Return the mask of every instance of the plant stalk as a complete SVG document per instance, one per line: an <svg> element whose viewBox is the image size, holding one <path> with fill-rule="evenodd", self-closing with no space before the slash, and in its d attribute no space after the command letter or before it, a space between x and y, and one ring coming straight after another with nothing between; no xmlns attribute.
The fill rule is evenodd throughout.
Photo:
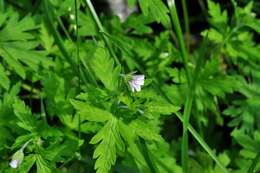
<svg viewBox="0 0 260 173"><path fill-rule="evenodd" d="M100 32L105 43L106 44L111 56L113 57L117 65L120 65L120 62L116 56L108 39L104 33L105 33L105 31L103 27L95 10L91 2L91 0L86 0L86 2L89 8L93 18L99 30L99 32Z"/></svg>
<svg viewBox="0 0 260 173"><path fill-rule="evenodd" d="M77 60L76 64L77 62L78 77L79 81L78 82L78 90L80 93L81 88L80 84L81 80L80 73L80 65L79 50L79 42L78 27L78 15L77 0L74 0L75 9L75 13L76 27L76 56ZM81 117L79 113L78 128L78 137L80 140L81 136Z"/></svg>
<svg viewBox="0 0 260 173"><path fill-rule="evenodd" d="M188 52L184 42L183 34L179 20L175 3L175 0L167 0L170 11L173 26L176 32L176 34L180 48L180 51L184 64L186 75L188 86L189 91L186 97L186 100L184 108L183 132L182 143L182 152L181 156L183 172L186 173L188 172L188 130L187 130L189 122L191 111L193 99L193 89L194 84L192 84L193 82L191 78L191 74L188 65ZM184 5L186 6L186 2Z"/></svg>
<svg viewBox="0 0 260 173"><path fill-rule="evenodd" d="M186 42L187 52L189 52L190 48L190 33L189 18L188 13L186 0L183 0L181 1L182 3L183 14L184 20L185 31L186 39L185 38Z"/></svg>
<svg viewBox="0 0 260 173"><path fill-rule="evenodd" d="M144 139L140 138L139 139L140 142L139 143L140 152L141 151L148 166L149 166L151 173L156 173L159 172L155 170L157 170L156 167L151 158L151 156L148 149Z"/></svg>

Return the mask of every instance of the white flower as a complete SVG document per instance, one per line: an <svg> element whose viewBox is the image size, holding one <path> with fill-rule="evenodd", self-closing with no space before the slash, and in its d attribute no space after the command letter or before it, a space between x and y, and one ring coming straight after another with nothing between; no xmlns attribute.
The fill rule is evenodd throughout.
<svg viewBox="0 0 260 173"><path fill-rule="evenodd" d="M23 149L22 151L21 149L17 151L12 157L12 159L10 163L9 162L10 167L11 167L15 169L16 168L22 163L24 156Z"/></svg>
<svg viewBox="0 0 260 173"><path fill-rule="evenodd" d="M14 168L17 168L19 164L19 161L17 160L13 160L9 163L10 167Z"/></svg>
<svg viewBox="0 0 260 173"><path fill-rule="evenodd" d="M25 143L21 148L22 149L20 149L13 154L11 162L10 161L9 166L15 169L22 163L24 158L24 154L23 152L24 150L30 142L31 140L31 139Z"/></svg>
<svg viewBox="0 0 260 173"><path fill-rule="evenodd" d="M144 82L145 76L143 75L133 75L131 80L129 81L128 82L131 88L132 92L138 91L137 92L141 91L141 86L145 85L144 84Z"/></svg>

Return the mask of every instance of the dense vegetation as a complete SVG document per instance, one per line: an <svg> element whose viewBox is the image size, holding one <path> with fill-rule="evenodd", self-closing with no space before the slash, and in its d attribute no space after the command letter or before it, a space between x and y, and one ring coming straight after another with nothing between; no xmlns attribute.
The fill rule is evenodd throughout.
<svg viewBox="0 0 260 173"><path fill-rule="evenodd" d="M189 17L186 0L178 1L178 9L174 0L163 1L159 0L128 0L129 9L138 5L138 10L130 15L125 21L120 21L119 17L96 11L90 0L0 0L0 173L25 173L29 172L46 173L80 173L91 172L106 173L110 172L127 173L141 172L146 173L247 173L260 172L260 46L258 42L260 32L259 1L231 1L227 3L219 3L212 0L205 1L199 0L203 12L197 16ZM207 18L206 28L197 33L190 32L189 19L195 23L200 18Z"/></svg>

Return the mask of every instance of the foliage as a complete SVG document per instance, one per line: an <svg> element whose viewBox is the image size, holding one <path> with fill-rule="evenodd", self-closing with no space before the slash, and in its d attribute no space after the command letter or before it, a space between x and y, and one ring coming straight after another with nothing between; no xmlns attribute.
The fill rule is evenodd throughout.
<svg viewBox="0 0 260 173"><path fill-rule="evenodd" d="M242 4L233 0L229 3L232 8L228 8L212 0L207 0L207 9L208 27L199 33L188 33L196 37L195 44L189 43L189 38L184 46L191 45L190 51L181 45L180 31L176 29L179 19L174 13L175 8L174 0L168 0L168 4L158 0L128 0L129 8L138 5L140 9L129 16L125 21L120 21L119 17L100 14L100 22L90 0L83 1L77 0L8 1L0 0L0 152L0 172L6 173L19 172L23 173L32 172L43 173L62 172L96 172L100 173L119 172L167 173L171 172L182 173L187 169L181 160L186 152L189 173L201 172L210 173L232 172L236 173L260 171L260 119L258 115L260 107L260 47L259 42L260 22L256 0ZM132 92L128 82L133 79L134 74L145 74L145 83L140 92ZM188 143L190 149L183 153L182 141L186 135L181 133L181 126L186 123L190 133ZM11 168L9 164L17 152L23 152L17 168Z"/></svg>

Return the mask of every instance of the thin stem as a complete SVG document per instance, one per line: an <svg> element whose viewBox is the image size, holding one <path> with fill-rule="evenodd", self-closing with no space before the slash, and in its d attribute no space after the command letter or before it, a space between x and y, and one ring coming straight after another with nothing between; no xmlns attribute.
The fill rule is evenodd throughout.
<svg viewBox="0 0 260 173"><path fill-rule="evenodd" d="M81 88L80 84L81 80L80 73L80 65L79 50L79 42L78 27L78 15L77 0L74 1L75 8L75 12L76 26L76 52L77 62L78 78L78 89L80 93L80 88ZM78 128L78 138L82 137L81 136L81 117L79 113Z"/></svg>
<svg viewBox="0 0 260 173"><path fill-rule="evenodd" d="M184 115L183 128L182 146L181 148L182 148L181 152L182 151L181 159L183 168L183 172L187 173L188 171L188 138L188 129L187 129L189 122L193 100L193 90L191 87L189 90L189 95L187 96L184 108L184 112L183 117Z"/></svg>
<svg viewBox="0 0 260 173"><path fill-rule="evenodd" d="M148 149L144 139L140 138L139 141L140 141L139 144L140 151L141 151L143 155L145 160L151 171L151 173L157 173L155 165L152 160L151 157L151 156Z"/></svg>
<svg viewBox="0 0 260 173"><path fill-rule="evenodd" d="M187 50L189 53L190 47L190 33L189 18L188 13L186 0L182 0L181 3L182 1L182 5L184 20L185 32L186 38L186 42Z"/></svg>
<svg viewBox="0 0 260 173"><path fill-rule="evenodd" d="M195 139L202 147L211 157L222 170L225 173L229 173L229 172L222 164L218 159L217 157L211 149L195 129L188 123L188 124L187 128ZM175 104L173 102L170 98L160 87L161 86L157 83L153 83L153 86L156 91L163 97L167 100L167 102L173 105ZM175 113L178 119L182 122L183 122L183 118L181 114L177 112L178 113Z"/></svg>
<svg viewBox="0 0 260 173"><path fill-rule="evenodd" d="M186 100L184 108L184 115L183 128L182 147L182 157L181 155L182 160L182 164L183 172L186 173L188 172L188 131L187 129L189 122L191 111L193 99L193 91L195 84L193 84L193 82L191 78L191 74L189 70L188 63L188 52L185 46L183 35L180 24L175 3L175 0L167 0L170 11L171 17L176 33L178 41L180 48L180 52L184 63L186 74L187 81L189 90L187 96L186 95ZM186 2L184 5L186 6Z"/></svg>
<svg viewBox="0 0 260 173"><path fill-rule="evenodd" d="M31 138L30 140L29 140L22 146L20 150L23 151L32 140Z"/></svg>
<svg viewBox="0 0 260 173"><path fill-rule="evenodd" d="M108 39L104 33L105 33L105 31L103 27L95 10L90 0L86 0L86 2L89 8L94 20L96 23L100 33L101 33L102 37L104 41L107 46L111 56L115 59L117 65L120 65L120 63L113 50L111 44L110 44Z"/></svg>
<svg viewBox="0 0 260 173"><path fill-rule="evenodd" d="M199 134L189 123L188 125L188 129L193 136L197 141L204 149L211 157L222 170L225 173L229 173L229 172L222 164L218 159L217 157L207 144ZM176 112L178 113L175 113L178 118L183 122L183 119L180 113Z"/></svg>
<svg viewBox="0 0 260 173"><path fill-rule="evenodd" d="M180 52L184 63L188 84L190 84L191 80L191 76L189 71L188 62L188 55L184 41L183 34L179 20L178 13L177 15L177 10L175 4L175 0L167 0L170 11L171 17L173 23L174 29L175 27L176 34L178 41L180 49Z"/></svg>
<svg viewBox="0 0 260 173"><path fill-rule="evenodd" d="M32 102L33 96L32 98L33 94L34 84L32 78L31 81L31 85L30 96L29 100L30 104L30 107L32 107Z"/></svg>
<svg viewBox="0 0 260 173"><path fill-rule="evenodd" d="M78 73L78 69L77 65L73 59L71 57L67 51L63 43L62 39L60 35L56 29L53 23L54 23L53 18L53 11L50 5L48 0L44 0L44 9L46 14L47 20L49 27L50 30L53 36L58 47L62 54L71 66L74 72L77 73ZM85 80L84 81L87 86L89 83L90 82L95 84L96 83L94 75L92 73L88 73L87 76L89 80L89 82L88 82ZM85 79L83 75L82 73L79 74L82 76L80 77Z"/></svg>
<svg viewBox="0 0 260 173"><path fill-rule="evenodd" d="M44 0L44 9L46 13L47 21L49 25L49 27L59 48L61 52L65 58L70 64L75 71L76 71L75 68L75 64L71 57L66 50L62 42L61 36L60 35L56 29L54 25L53 16L53 11L49 4L49 0Z"/></svg>
<svg viewBox="0 0 260 173"><path fill-rule="evenodd" d="M60 17L58 16L57 15L57 20L66 37L71 41L73 40L71 38L63 23Z"/></svg>
<svg viewBox="0 0 260 173"><path fill-rule="evenodd" d="M43 98L42 94L40 99L41 103L41 106L40 104L41 108L41 116L43 119L45 123L47 123L47 119L45 110L44 105Z"/></svg>

